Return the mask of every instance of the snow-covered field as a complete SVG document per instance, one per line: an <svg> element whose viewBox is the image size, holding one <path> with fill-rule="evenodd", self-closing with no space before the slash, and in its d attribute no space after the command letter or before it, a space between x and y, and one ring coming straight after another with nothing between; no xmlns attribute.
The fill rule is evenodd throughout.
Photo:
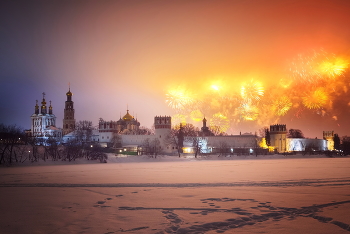
<svg viewBox="0 0 350 234"><path fill-rule="evenodd" d="M117 157L109 155L108 163L79 163L63 165L47 165L51 162L40 163L30 166L0 167L0 233L172 233L330 233L350 233L350 157L328 158L321 156L282 156L278 155L266 156L247 156L221 157L213 156L205 158L166 156L151 158L143 156Z"/></svg>

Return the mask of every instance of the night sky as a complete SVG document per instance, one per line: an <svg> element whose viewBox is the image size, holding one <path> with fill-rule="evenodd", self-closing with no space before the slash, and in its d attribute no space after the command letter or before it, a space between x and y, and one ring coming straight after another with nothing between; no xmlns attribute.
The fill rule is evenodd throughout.
<svg viewBox="0 0 350 234"><path fill-rule="evenodd" d="M256 131L261 127L277 123L287 124L287 128L300 128L307 137L322 137L322 130L333 130L340 135L350 135L350 79L348 62L350 57L350 0L283 0L250 0L208 1L204 0L170 1L125 0L121 1L55 1L4 1L0 2L0 122L7 124L16 124L26 129L30 128L30 115L34 113L35 100L41 101L42 92L46 92L46 101L52 101L53 111L57 118L56 126L62 127L63 111L69 82L73 95L76 120L91 120L96 126L100 117L106 120L117 120L126 113L127 105L131 114L138 118L142 126L151 127L155 115L183 115L188 117L196 109L209 120L213 116L224 115L229 134ZM341 61L341 69L331 75L324 73L311 74L310 70L304 71L303 67L317 61ZM197 102L203 101L200 108L193 101L185 107L176 106L175 100L169 100L169 91L176 89L187 90ZM248 82L257 82L262 88L255 96L243 98L241 87ZM287 105L286 113L277 113L274 100L286 95ZM244 105L254 106L256 114L250 119L241 112ZM207 103L207 108L203 108L203 102Z"/></svg>

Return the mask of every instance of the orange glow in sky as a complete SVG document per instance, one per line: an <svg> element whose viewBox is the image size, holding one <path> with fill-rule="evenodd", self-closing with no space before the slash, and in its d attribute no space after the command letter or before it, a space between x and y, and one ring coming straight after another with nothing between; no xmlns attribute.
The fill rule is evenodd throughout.
<svg viewBox="0 0 350 234"><path fill-rule="evenodd" d="M51 101L58 125L62 124L65 95L70 81L75 103L77 120L90 120L97 124L98 119L115 120L126 113L127 104L131 114L136 116L143 126L151 127L155 115L178 115L180 119L199 123L200 113L209 120L218 112L227 118L232 133L253 131L267 124L284 123L290 128L302 129L307 137L320 136L323 130L337 130L349 135L350 129L338 128L339 124L345 127L350 115L349 105L350 92L345 92L349 87L350 29L350 1L346 0L286 0L246 1L224 0L164 1L160 0L110 1L57 1L53 0L36 3L9 1L1 7L2 49L0 69L1 82L0 93L1 120L6 123L14 122L28 129L35 102L44 90ZM312 91L324 86L323 92L313 96ZM300 112L296 105L304 109L302 118L296 118ZM176 91L169 94L169 90L178 90L178 86L185 90L182 94ZM278 104L277 97L286 97ZM275 110L276 106L282 106L283 110ZM244 90L242 98L241 88L245 83ZM319 96L323 101L314 101ZM257 85L249 84L253 80Z"/></svg>

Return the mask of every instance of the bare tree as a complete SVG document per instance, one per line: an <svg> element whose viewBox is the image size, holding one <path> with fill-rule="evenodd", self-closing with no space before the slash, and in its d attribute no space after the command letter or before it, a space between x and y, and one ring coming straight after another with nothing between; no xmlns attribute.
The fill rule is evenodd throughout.
<svg viewBox="0 0 350 234"><path fill-rule="evenodd" d="M111 140L110 141L112 148L116 148L121 147L121 136L115 133L113 133L113 136Z"/></svg>
<svg viewBox="0 0 350 234"><path fill-rule="evenodd" d="M45 156L50 156L53 161L56 161L60 159L61 157L60 153L60 149L61 139L57 137L51 136L50 136L45 140L45 144L43 144L43 145L45 149Z"/></svg>
<svg viewBox="0 0 350 234"><path fill-rule="evenodd" d="M334 148L335 150L339 150L340 148L340 139L338 135L339 134L334 134L333 138L334 144Z"/></svg>
<svg viewBox="0 0 350 234"><path fill-rule="evenodd" d="M228 144L224 141L220 141L219 144L219 148L218 146L219 150L219 156L226 156L228 153Z"/></svg>
<svg viewBox="0 0 350 234"><path fill-rule="evenodd" d="M75 137L77 141L84 142L91 142L92 132L94 128L92 124L92 121L84 120L80 121L78 121L75 126Z"/></svg>
<svg viewBox="0 0 350 234"><path fill-rule="evenodd" d="M102 163L107 163L107 155L103 152L103 148L98 144L92 144L87 152L86 157L89 160L98 160Z"/></svg>
<svg viewBox="0 0 350 234"><path fill-rule="evenodd" d="M156 158L159 153L161 149L160 142L158 138L154 138L150 143L150 145L151 151L155 158Z"/></svg>
<svg viewBox="0 0 350 234"><path fill-rule="evenodd" d="M141 149L141 154L149 155L150 153L150 138L146 138L142 143L141 147L142 151Z"/></svg>
<svg viewBox="0 0 350 234"><path fill-rule="evenodd" d="M288 136L288 138L305 138L304 135L301 130L297 129L289 129Z"/></svg>
<svg viewBox="0 0 350 234"><path fill-rule="evenodd" d="M184 141L188 142L195 148L196 156L197 156L200 143L198 136L199 129L194 126L194 125L190 124L186 124L184 125L180 124L175 126L165 138L164 141L166 145L172 147L176 147L179 158L183 152L183 147Z"/></svg>
<svg viewBox="0 0 350 234"><path fill-rule="evenodd" d="M14 162L18 162L18 157L17 159L18 153L21 151L15 152L18 150L18 146L23 144L25 137L23 129L15 125L8 125L0 124L0 164L11 164Z"/></svg>
<svg viewBox="0 0 350 234"><path fill-rule="evenodd" d="M154 134L154 130L151 129L143 126L141 126L140 128L139 126L138 134L141 135L150 135Z"/></svg>
<svg viewBox="0 0 350 234"><path fill-rule="evenodd" d="M195 157L196 159L199 153L200 155L201 146L201 142L198 136L188 136L186 137L185 138L185 142L188 142L192 146L194 150Z"/></svg>
<svg viewBox="0 0 350 234"><path fill-rule="evenodd" d="M64 158L63 156L62 160L74 161L77 157L78 158L82 156L82 146L81 142L78 141L73 139L73 140L68 141L65 145L64 154Z"/></svg>
<svg viewBox="0 0 350 234"><path fill-rule="evenodd" d="M182 129L178 128L180 129L171 129L170 133L167 135L163 141L164 141L165 145L172 147L175 147L177 150L178 156L180 157L182 152L183 142L183 136Z"/></svg>
<svg viewBox="0 0 350 234"><path fill-rule="evenodd" d="M219 126L209 126L209 129L212 134L216 136L224 133L221 131L221 127Z"/></svg>

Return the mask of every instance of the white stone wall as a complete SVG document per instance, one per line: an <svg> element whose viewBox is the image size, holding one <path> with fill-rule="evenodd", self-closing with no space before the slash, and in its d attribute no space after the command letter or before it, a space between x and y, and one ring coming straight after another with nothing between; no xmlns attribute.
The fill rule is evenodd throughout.
<svg viewBox="0 0 350 234"><path fill-rule="evenodd" d="M113 132L100 132L98 133L99 135L99 142L102 143L109 143L113 137Z"/></svg>
<svg viewBox="0 0 350 234"><path fill-rule="evenodd" d="M151 141L152 140L156 138L156 136L154 135L120 135L121 139L121 142L122 146L129 145L142 145L147 138Z"/></svg>
<svg viewBox="0 0 350 234"><path fill-rule="evenodd" d="M327 141L323 139L316 139L298 138L287 138L287 151L305 151L306 148L311 148L314 150L318 151L322 151L327 150Z"/></svg>

